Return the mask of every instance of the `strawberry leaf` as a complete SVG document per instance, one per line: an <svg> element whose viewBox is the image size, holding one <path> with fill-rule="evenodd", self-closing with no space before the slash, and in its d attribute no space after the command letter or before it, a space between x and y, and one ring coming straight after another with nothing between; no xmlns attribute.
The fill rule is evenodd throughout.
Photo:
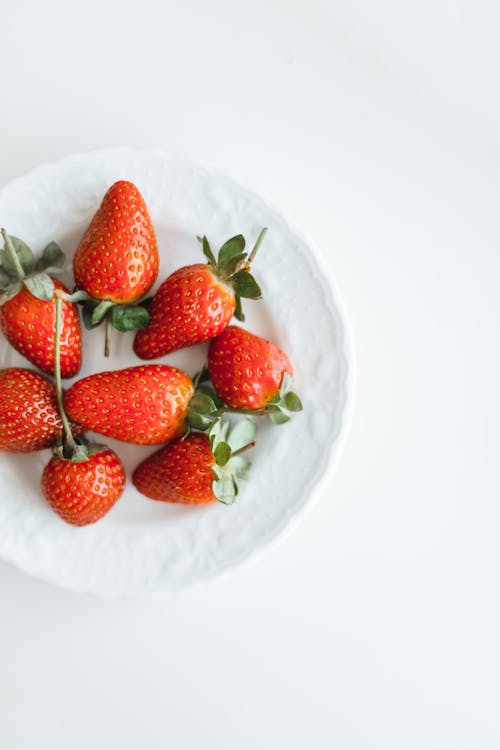
<svg viewBox="0 0 500 750"><path fill-rule="evenodd" d="M17 281L11 283L6 290L1 292L0 297L0 306L11 299L16 296L22 287L22 281Z"/></svg>
<svg viewBox="0 0 500 750"><path fill-rule="evenodd" d="M203 393L207 395L211 398L214 403L217 410L218 410L224 407L224 401L218 397L214 390L210 386L206 384L201 384L203 385L198 386L197 391Z"/></svg>
<svg viewBox="0 0 500 750"><path fill-rule="evenodd" d="M279 392L280 396L282 397L290 390L292 385L293 379L289 372L285 370L282 380Z"/></svg>
<svg viewBox="0 0 500 750"><path fill-rule="evenodd" d="M207 382L210 378L208 368L205 364L202 369L193 377L193 384L196 391L199 384Z"/></svg>
<svg viewBox="0 0 500 750"><path fill-rule="evenodd" d="M0 269L0 289L4 290L8 288L8 287L12 282L12 277L5 271L1 268Z"/></svg>
<svg viewBox="0 0 500 750"><path fill-rule="evenodd" d="M119 305L113 307L111 313L111 322L116 329L122 332L126 332L134 330L144 330L149 325L149 313L143 306L133 306Z"/></svg>
<svg viewBox="0 0 500 750"><path fill-rule="evenodd" d="M194 410L200 414L208 414L216 410L214 402L210 396L203 392L197 391L191 399L189 404L190 408Z"/></svg>
<svg viewBox="0 0 500 750"><path fill-rule="evenodd" d="M24 285L30 292L33 296L43 301L51 301L54 295L54 284L50 276L44 273L40 273L30 277L26 277L23 281Z"/></svg>
<svg viewBox="0 0 500 750"><path fill-rule="evenodd" d="M214 451L214 455L216 462L220 466L225 466L228 462L231 456L231 448L227 442L219 442Z"/></svg>
<svg viewBox="0 0 500 750"><path fill-rule="evenodd" d="M227 505L233 504L235 502L237 491L236 486L231 476L224 476L220 479L213 482L212 489L215 496L219 501Z"/></svg>
<svg viewBox="0 0 500 750"><path fill-rule="evenodd" d="M220 249L218 255L217 264L220 268L224 268L228 262L234 258L234 257L243 253L245 246L245 238L240 234L231 238L224 243Z"/></svg>
<svg viewBox="0 0 500 750"><path fill-rule="evenodd" d="M262 291L261 289L251 274L245 271L239 271L231 279L234 290L237 295L241 297L255 299L260 299L262 296Z"/></svg>
<svg viewBox="0 0 500 750"><path fill-rule="evenodd" d="M9 239L25 274L29 274L33 270L34 264L34 259L33 254L29 246L20 239L16 237L9 235ZM17 278L17 270L15 264L6 248L0 251L0 264L8 274Z"/></svg>
<svg viewBox="0 0 500 750"><path fill-rule="evenodd" d="M285 405L288 410L292 412L298 412L303 409L302 404L300 399L296 393L290 391L285 395L284 400Z"/></svg>
<svg viewBox="0 0 500 750"><path fill-rule="evenodd" d="M247 253L240 253L235 255L226 262L222 268L219 264L219 269L222 273L223 277L228 279L234 275L240 265L240 269L246 265L242 262L245 261L247 257Z"/></svg>
<svg viewBox="0 0 500 750"><path fill-rule="evenodd" d="M60 269L64 264L65 256L59 245L55 242L52 242L47 245L43 251L42 256L43 269L46 269L54 267Z"/></svg>
<svg viewBox="0 0 500 750"><path fill-rule="evenodd" d="M271 421L275 424L282 424L288 422L291 418L289 414L279 408L275 411L271 411L270 417Z"/></svg>
<svg viewBox="0 0 500 750"><path fill-rule="evenodd" d="M239 322L244 322L245 320L245 316L242 309L241 298L238 294L235 297L236 304L235 309L234 315Z"/></svg>
<svg viewBox="0 0 500 750"><path fill-rule="evenodd" d="M194 429L202 431L206 431L212 424L213 420L210 416L201 414L195 411L194 409L188 408L187 413L187 421L190 426Z"/></svg>
<svg viewBox="0 0 500 750"><path fill-rule="evenodd" d="M93 310L91 318L92 326L94 327L99 325L103 321L109 310L113 306L113 302L109 300L104 300L96 305Z"/></svg>
<svg viewBox="0 0 500 750"><path fill-rule="evenodd" d="M86 302L83 306L82 315L84 324L86 329L90 330L98 326L100 323L93 324L92 321L93 313L95 308L95 304L91 302Z"/></svg>
<svg viewBox="0 0 500 750"><path fill-rule="evenodd" d="M246 418L236 423L230 432L228 439L228 443L233 452L239 450L253 441L256 431L256 426L252 419Z"/></svg>
<svg viewBox="0 0 500 750"><path fill-rule="evenodd" d="M210 264L214 267L216 266L216 260L206 236L198 237L198 239L201 244L203 252L205 256L208 260Z"/></svg>

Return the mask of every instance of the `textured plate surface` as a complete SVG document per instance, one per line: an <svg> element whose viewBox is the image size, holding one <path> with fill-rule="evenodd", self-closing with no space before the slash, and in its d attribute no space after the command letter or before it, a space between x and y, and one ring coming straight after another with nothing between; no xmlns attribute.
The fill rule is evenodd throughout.
<svg viewBox="0 0 500 750"><path fill-rule="evenodd" d="M129 482L123 497L103 521L85 528L74 528L61 521L46 505L40 491L40 475L51 454L47 451L26 455L0 454L2 493L0 505L0 555L29 573L70 589L107 595L146 594L178 588L214 575L246 559L280 535L311 499L311 494L339 450L352 377L349 337L337 294L325 281L310 249L274 210L252 193L229 180L176 157L159 152L118 149L74 156L39 168L7 185L0 194L0 222L10 233L23 238L37 254L51 239L60 242L69 260L63 280L71 285L71 258L80 237L109 185L120 178L135 182L145 197L157 234L161 257L160 281L181 265L202 260L195 235L205 233L216 248L231 235L242 232L250 245L264 225L270 229L254 264L254 273L263 285L264 301L244 301L247 328L278 343L288 353L296 369L295 387L304 402L304 411L286 425L277 427L260 422L250 479L233 507L218 504L204 508L175 507L146 500ZM114 334L110 361L102 358L103 330L85 331L82 375L141 363L132 352L132 334ZM206 344L173 354L161 360L194 374L206 358ZM129 476L135 465L153 450L107 440L108 444L120 454ZM0 366L30 366L1 337Z"/></svg>

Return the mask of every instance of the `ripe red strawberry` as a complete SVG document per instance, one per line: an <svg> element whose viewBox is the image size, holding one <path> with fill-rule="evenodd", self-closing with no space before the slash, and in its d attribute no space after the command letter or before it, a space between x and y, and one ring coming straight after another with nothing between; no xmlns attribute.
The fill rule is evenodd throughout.
<svg viewBox="0 0 500 750"><path fill-rule="evenodd" d="M208 437L203 433L191 433L187 438L175 440L152 455L137 467L133 475L133 482L139 491L151 499L177 503L198 504L207 503L217 500L212 490L213 475L212 468L215 461Z"/></svg>
<svg viewBox="0 0 500 750"><path fill-rule="evenodd" d="M49 447L61 438L63 426L58 410L55 386L41 375L31 370L16 367L0 370L0 450L24 453Z"/></svg>
<svg viewBox="0 0 500 750"><path fill-rule="evenodd" d="M167 502L199 505L219 500L226 504L232 504L238 492L237 479L245 474L250 464L238 454L252 446L255 427L248 419L241 423L229 434L229 422L222 426L217 421L211 429L208 436L202 433L191 433L185 438L175 440L149 457L136 468L133 475L133 483L141 493L152 499Z"/></svg>
<svg viewBox="0 0 500 750"><path fill-rule="evenodd" d="M144 445L152 445L164 443L180 434L183 430L190 400L194 393L193 382L185 373L175 368L164 365L143 365L114 371L103 372L86 377L73 384L65 396L65 408L70 418L89 429L106 436L127 442Z"/></svg>
<svg viewBox="0 0 500 750"><path fill-rule="evenodd" d="M218 335L226 328L234 313L239 320L244 319L241 307L241 297L256 299L262 297L260 288L249 272L250 264L262 241L266 230L262 230L250 255L244 252L245 241L242 235L237 235L226 242L220 249L217 261L205 236L200 240L209 264L194 264L180 268L164 281L153 298L150 310L150 325L145 329L137 332L134 343L134 350L141 359L153 359L178 349L206 341Z"/></svg>
<svg viewBox="0 0 500 750"><path fill-rule="evenodd" d="M54 374L54 340L55 318L55 298L49 301L39 300L24 285L19 292L0 307L0 323L4 334L15 349L43 371L49 374ZM63 378L70 378L76 375L81 365L81 335L79 315L75 304L66 301L63 304L63 328L61 342L61 374ZM53 279L54 288L69 292L58 279Z"/></svg>
<svg viewBox="0 0 500 750"><path fill-rule="evenodd" d="M8 236L2 229L5 245L0 254L0 273L3 280L0 304L0 325L6 337L15 349L44 372L54 375L55 290L69 291L61 282L48 274L58 272L64 261L64 254L54 242L45 248L42 258L36 264L32 252L26 244L17 238ZM76 305L64 300L63 307L61 345L61 373L64 378L73 377L79 371L81 363L81 334L79 314Z"/></svg>
<svg viewBox="0 0 500 750"><path fill-rule="evenodd" d="M77 462L65 458L54 456L45 467L42 477L42 487L45 498L56 513L64 520L73 525L82 526L96 522L110 510L122 493L125 485L125 473L124 468L117 454L108 448L102 447L96 452L90 454L86 460Z"/></svg>
<svg viewBox="0 0 500 750"><path fill-rule="evenodd" d="M106 333L104 354L109 355L110 324L122 332L145 328L149 321L149 315L145 307L135 304L152 286L158 274L159 258L155 233L143 198L136 186L130 182L120 180L110 187L84 235L75 253L73 265L75 280L80 291L75 293L75 299L85 299L83 314L85 326L90 329L105 321Z"/></svg>
<svg viewBox="0 0 500 750"><path fill-rule="evenodd" d="M147 292L157 278L159 261L155 233L142 195L133 183L125 181L118 181L109 188L76 250L73 263L75 280L78 287L97 300L108 300L118 304L135 302Z"/></svg>
<svg viewBox="0 0 500 750"><path fill-rule="evenodd" d="M227 405L235 409L242 409L270 413L273 421L277 423L287 421L291 416L290 412L298 411L302 408L298 396L290 391L293 369L287 355L274 344L237 326L229 326L225 331L211 342L208 357L208 371L216 393Z"/></svg>

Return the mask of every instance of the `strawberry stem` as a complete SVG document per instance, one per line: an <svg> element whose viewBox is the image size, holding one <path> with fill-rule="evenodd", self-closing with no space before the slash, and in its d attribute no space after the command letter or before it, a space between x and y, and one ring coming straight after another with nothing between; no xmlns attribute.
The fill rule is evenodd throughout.
<svg viewBox="0 0 500 750"><path fill-rule="evenodd" d="M55 332L55 353L54 351L55 380L57 399L60 414L64 429L67 444L70 448L74 448L76 444L70 428L69 421L64 408L62 388L61 378L60 357L60 345L62 314L62 297L56 289L56 309Z"/></svg>
<svg viewBox="0 0 500 750"><path fill-rule="evenodd" d="M256 443L257 442L253 441L235 451L232 451L231 456L232 457L236 456L254 447L255 447Z"/></svg>
<svg viewBox="0 0 500 750"><path fill-rule="evenodd" d="M251 252L247 260L250 265L254 259L257 252L260 247L265 236L268 230L267 228L263 228L259 234L257 239Z"/></svg>
<svg viewBox="0 0 500 750"><path fill-rule="evenodd" d="M109 358L110 354L110 343L111 329L111 325L109 316L107 316L105 320L105 337L104 356Z"/></svg>
<svg viewBox="0 0 500 750"><path fill-rule="evenodd" d="M9 236L4 228L1 228L1 233L5 243L5 247L15 267L18 277L20 281L25 278L25 273L20 262L16 252L12 244Z"/></svg>
<svg viewBox="0 0 500 750"><path fill-rule="evenodd" d="M77 290L70 294L61 290L60 291L60 295L63 300L70 302L74 302L87 301L92 300L92 297L86 292L82 290Z"/></svg>

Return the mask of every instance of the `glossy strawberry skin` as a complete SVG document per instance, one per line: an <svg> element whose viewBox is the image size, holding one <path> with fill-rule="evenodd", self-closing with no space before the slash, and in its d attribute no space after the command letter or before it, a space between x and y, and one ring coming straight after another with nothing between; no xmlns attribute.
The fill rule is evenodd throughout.
<svg viewBox="0 0 500 750"><path fill-rule="evenodd" d="M133 474L133 483L139 491L151 499L166 502L197 505L217 501L212 489L214 459L208 437L202 433L191 433L185 439L175 440L149 457L136 468Z"/></svg>
<svg viewBox="0 0 500 750"><path fill-rule="evenodd" d="M178 349L207 341L221 333L228 325L234 313L236 302L233 290L222 282L210 269L208 265L199 263L180 268L164 281L154 296L150 310L150 323L147 329L137 332L134 343L134 352L143 359L153 359Z"/></svg>
<svg viewBox="0 0 500 750"><path fill-rule="evenodd" d="M208 358L208 367L211 381L218 396L230 407L255 410L265 408L268 402L280 388L285 371L293 376L293 368L286 354L276 345L237 326L229 326L223 333L211 342Z"/></svg>
<svg viewBox="0 0 500 750"><path fill-rule="evenodd" d="M154 231L144 199L135 185L126 181L118 181L110 187L80 242L75 254L73 263L75 282L80 289L84 290L95 299L110 300L116 303L130 303L139 299L150 289L157 277L159 265L158 249Z"/></svg>
<svg viewBox="0 0 500 750"><path fill-rule="evenodd" d="M44 301L37 298L23 286L16 295L0 307L0 323L5 336L16 350L44 372L54 375L55 327L55 297L50 301ZM80 320L77 305L63 300L62 309L61 350L61 374L64 379L75 376L80 369L82 352ZM54 288L68 292L68 290L58 279L53 278Z"/></svg>
<svg viewBox="0 0 500 750"><path fill-rule="evenodd" d="M183 371L164 365L142 365L121 370L102 372L83 378L72 385L65 397L65 407L69 417L83 426L100 434L126 442L142 445L155 445L167 442L180 434L183 430L189 401L194 392L192 380Z"/></svg>
<svg viewBox="0 0 500 750"><path fill-rule="evenodd" d="M62 436L62 423L59 416L55 386L43 376L31 370L23 368L8 368L0 371L0 450L9 452L22 453L48 448Z"/></svg>
<svg viewBox="0 0 500 750"><path fill-rule="evenodd" d="M42 489L47 502L61 518L72 525L83 526L96 522L108 512L121 495L125 486L125 472L119 457L111 449L105 449L100 452L92 455L85 461L77 463L63 458L53 457L45 467L42 477Z"/></svg>

